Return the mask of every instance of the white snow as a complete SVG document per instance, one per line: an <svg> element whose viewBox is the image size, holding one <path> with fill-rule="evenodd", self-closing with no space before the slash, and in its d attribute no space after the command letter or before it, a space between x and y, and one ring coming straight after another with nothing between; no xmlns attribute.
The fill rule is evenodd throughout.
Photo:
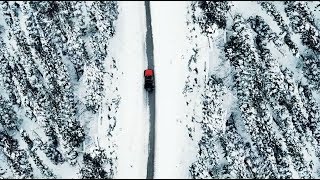
<svg viewBox="0 0 320 180"><path fill-rule="evenodd" d="M117 60L119 71L123 73L119 80L119 92L121 95L121 101L118 113L119 114L115 132L115 140L118 147L116 151L118 156L117 171L115 178L145 178L147 171L148 144L149 126L149 121L148 108L146 100L146 94L143 88L143 71L147 66L145 51L145 33L146 29L145 10L144 2L119 2L119 16L116 25L116 34L110 42L110 56L113 56Z"/></svg>
<svg viewBox="0 0 320 180"><path fill-rule="evenodd" d="M154 44L154 55L156 95L156 132L155 163L155 171L154 178L184 178L189 177L189 166L195 161L197 148L196 144L193 144L188 136L187 129L182 122L185 121L184 112L186 108L185 100L182 94L187 71L187 60L182 61L184 53L188 46L188 42L186 38L187 34L187 7L190 2L150 2L151 10L152 29Z"/></svg>
<svg viewBox="0 0 320 180"><path fill-rule="evenodd" d="M262 7L255 1L231 1L230 3L233 5L231 9L232 11L232 16L234 17L235 13L234 15L235 12L241 14L241 17L242 15L244 19L248 19L251 16L255 17L257 15L261 16L268 24L272 30L278 34L278 33L282 31L275 21L273 21L272 17L268 15L266 11L262 9Z"/></svg>
<svg viewBox="0 0 320 180"><path fill-rule="evenodd" d="M154 178L190 178L189 166L197 160L199 140L202 134L201 123L196 122L203 117L201 94L204 90L204 85L209 75L213 74L223 80L225 95L220 97L223 113L221 125L213 127L225 131L226 121L233 112L236 129L245 143L253 144L242 118L236 91L232 88L234 80L231 74L234 70L229 61L225 61L224 46L226 39L226 31L212 28L212 40L201 33L198 26L193 33L190 42L187 38L189 32L186 22L188 18L187 12L190 2L160 2L152 1L151 6L151 13L154 47L156 114L155 171ZM79 169L83 165L81 161L83 152L89 152L96 146L100 146L110 152L115 151L116 160L114 166L116 170L114 178L146 178L147 170L149 127L149 111L147 94L143 87L144 80L143 72L147 67L146 47L145 40L146 32L145 1L135 2L119 1L119 14L118 19L115 23L115 35L109 42L109 51L106 58L106 72L104 80L105 95L100 110L97 114L84 110L84 97L86 92L85 75L77 82L73 65L65 56L63 60L71 77L71 85L75 92L78 111L76 118L85 128L86 138L78 158L79 162L73 167L66 162L61 165L54 165L42 150L37 150L37 154L44 163L60 178L76 178L80 176ZM231 10L228 14L227 31L232 32L229 28L233 22L231 18L237 13L241 14L244 19L258 15L262 17L274 32L279 35L281 29L273 19L257 2L251 1L242 2L233 0ZM300 58L294 56L286 45L280 48L269 42L267 47L278 64L293 72L293 81L299 82L304 78ZM48 139L41 124L42 116L37 115L38 123L26 117L27 108L19 108L14 105L14 110L22 121L20 128L26 130L32 139L39 138L45 143ZM0 18L0 23L4 29L2 36L11 56L16 58L20 52L15 37L8 39L8 35L12 30L6 24L4 18ZM313 174L317 177L320 161L316 160L315 141L307 142L302 149L305 162L314 162ZM285 137L274 120L270 120L272 131L286 150ZM192 92L188 92L187 99L182 93L185 86L188 74L192 82L196 77L199 87L194 87ZM192 69L196 66L199 73L188 72L188 61L193 52L192 48L198 48L197 62L192 64ZM301 54L309 48L301 43L301 33L292 33L291 38L297 45ZM284 21L290 28L289 19L284 11L285 5L281 2L274 2ZM316 24L319 28L319 17L320 7L316 7L319 2L311 2L309 6L315 15ZM20 28L28 38L28 32L26 26L26 18L21 12L18 17ZM220 165L225 163L222 146L218 143L216 147ZM3 153L0 151L0 173L9 166ZM289 156L289 168L295 178L300 178L299 173L293 165L294 160ZM27 145L17 132L13 137L18 140L21 149L27 149ZM83 38L90 56L94 51L89 45L90 36ZM23 100L27 97L21 95L21 87L14 76L13 81ZM85 6L82 6L86 26L90 20ZM313 96L318 104L320 103L320 91L313 91ZM8 99L8 95L0 83L0 95ZM38 59L33 59L38 69L43 73L43 69ZM38 168L34 170L35 178L43 177ZM299 107L305 117L307 114L301 101ZM255 35L252 30L247 30L252 41ZM193 139L189 138L188 127L193 131ZM5 178L13 175L9 167ZM120 100L119 109L115 106L114 100ZM189 114L196 118L195 123L191 123ZM115 125L112 136L106 133ZM88 8L93 5L91 1L85 3ZM118 70L112 66L114 57ZM29 158L31 165L36 168L33 159ZM115 117L117 121L110 120L109 116ZM268 104L269 112L272 116L272 109ZM257 150L253 146L253 151L257 156ZM231 156L236 156L238 152L232 152ZM287 128L295 128L292 123ZM287 118L292 116L286 111ZM252 113L256 113L255 109L251 108ZM105 169L111 168L108 163ZM36 57L35 50L31 54ZM275 68L274 73L281 70ZM191 100L187 105L185 100ZM254 46L253 40L250 44Z"/></svg>
<svg viewBox="0 0 320 180"><path fill-rule="evenodd" d="M315 25L319 28L320 28L320 7L318 5L320 4L319 1L308 1L310 2L306 2L308 6L310 9L310 10L314 16L315 21Z"/></svg>

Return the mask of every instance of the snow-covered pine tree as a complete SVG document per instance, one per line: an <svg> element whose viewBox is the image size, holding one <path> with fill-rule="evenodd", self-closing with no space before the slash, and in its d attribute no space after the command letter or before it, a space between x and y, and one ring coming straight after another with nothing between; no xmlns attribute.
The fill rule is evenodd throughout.
<svg viewBox="0 0 320 180"><path fill-rule="evenodd" d="M262 91L265 99L266 99L272 103L268 106L273 108L277 115L275 121L282 132L285 139L279 138L272 140L273 144L282 145L278 143L285 140L285 142L288 150L287 153L284 147L277 147L273 145L275 151L281 150L285 152L281 154L286 156L280 157L278 153L276 157L277 162L284 159L286 163L277 164L281 177L291 177L292 172L288 172L290 168L287 162L290 162L287 154L291 157L295 167L301 177L311 177L311 170L306 164L311 163L303 161L302 147L305 146L303 141L297 142L292 137L296 136L299 140L308 130L308 125L307 118L303 112L305 110L301 105L300 95L297 95L296 86L293 82L290 73L288 69L281 69L275 59L273 59L269 49L268 50L266 45L268 41L267 37L260 35L259 31L256 31L258 34L256 38L256 44L259 55L262 61L262 79L266 79L263 82ZM283 113L286 112L290 115L285 118L280 120L278 108L286 108L279 111ZM268 132L274 133L272 137L276 137L275 132L269 128ZM295 127L292 130L290 124ZM285 122L288 124L283 124Z"/></svg>
<svg viewBox="0 0 320 180"><path fill-rule="evenodd" d="M309 81L312 88L316 89L316 90L320 88L320 61L315 58L316 57L309 55L305 55L307 56L301 56L301 58L303 62L303 71L304 75L308 80Z"/></svg>
<svg viewBox="0 0 320 180"><path fill-rule="evenodd" d="M225 157L227 161L223 168L222 174L221 178L235 178L244 179L253 178L252 165L251 158L245 152L245 144L242 138L238 132L237 131L234 120L234 116L232 113L226 123L226 130L222 137L221 136L222 141L222 145L224 148L225 153Z"/></svg>
<svg viewBox="0 0 320 180"><path fill-rule="evenodd" d="M66 45L67 49L65 50L67 55L69 59L73 64L76 71L77 79L78 80L82 77L84 69L84 64L88 63L89 62L89 58L88 53L85 46L86 32L87 28L85 23L84 20L85 16L83 15L84 13L81 7L83 7L85 2L79 1L75 1L77 2L71 2L71 6L74 7L74 11L71 11L73 13L71 16L73 19L77 19L72 23L66 23L70 25L69 26L70 30L66 32L70 33L67 40ZM64 21L60 24L65 24L65 21L69 22L70 21L70 17L66 17L64 13L60 19L60 20ZM66 12L70 12L70 11L66 11Z"/></svg>
<svg viewBox="0 0 320 180"><path fill-rule="evenodd" d="M99 147L96 147L90 151L83 154L83 166L80 171L81 177L81 178L86 179L96 179L113 178L115 172L113 172L112 164L109 163L113 161L108 160L108 158L104 149Z"/></svg>
<svg viewBox="0 0 320 180"><path fill-rule="evenodd" d="M260 167L255 167L261 170L255 175L262 178L274 178L278 177L278 171L276 167L275 157L274 156L271 149L267 146L270 140L268 136L266 136L268 127L263 122L264 118L261 114L261 106L263 106L263 102L259 96L259 90L260 86L259 81L259 64L253 44L252 34L250 34L248 28L240 15L235 15L235 22L232 28L235 33L230 38L225 47L226 57L231 63L235 69L234 79L238 97L239 99L239 104L242 118L247 131L250 134L254 148L256 148L261 159Z"/></svg>
<svg viewBox="0 0 320 180"><path fill-rule="evenodd" d="M223 84L222 79L218 78L213 75L211 75L206 83L206 88L202 95L202 121L199 122L202 128L203 134L198 144L199 148L199 152L197 156L198 160L191 165L189 170L193 178L218 178L222 176L222 171L223 165L220 163L223 161L221 157L222 156L217 148L222 145L221 138L223 138L223 134L225 133L225 128L227 119L225 117L226 110L223 109L223 100L226 94L226 88Z"/></svg>
<svg viewBox="0 0 320 180"><path fill-rule="evenodd" d="M4 128L7 131L17 130L18 128L18 123L19 125L18 119L16 113L13 109L12 104L10 101L6 100L0 95L0 123Z"/></svg>
<svg viewBox="0 0 320 180"><path fill-rule="evenodd" d="M87 109L92 110L95 114L101 106L101 100L104 96L104 83L103 79L105 72L104 62L108 54L108 50L109 40L114 34L115 29L114 22L118 16L118 7L117 2L93 2L90 7L87 4L87 11L89 15L90 20L88 26L89 27L87 33L90 37L88 45L93 51L89 53L90 61L85 64L84 71L85 78L86 88L85 100Z"/></svg>
<svg viewBox="0 0 320 180"><path fill-rule="evenodd" d="M227 13L230 9L231 8L229 2L225 1L197 1L196 4L202 11L202 16L198 19L196 20L199 25L204 33L212 33L211 29L214 24L218 26L218 28L226 28L226 19Z"/></svg>
<svg viewBox="0 0 320 180"><path fill-rule="evenodd" d="M299 54L299 50L296 44L292 41L291 36L292 33L289 28L288 24L286 24L283 18L278 10L277 10L275 5L271 2L264 1L262 2L257 2L261 5L262 9L266 11L268 15L270 15L280 28L281 30L280 35L285 34L284 39L283 39L285 44L289 47L290 51L293 52L293 55L298 56Z"/></svg>
<svg viewBox="0 0 320 180"><path fill-rule="evenodd" d="M4 131L0 131L0 148L3 152L7 158L8 162L16 177L23 178L32 178L34 177L33 172L33 167L32 169L30 162L29 164L28 157L26 151L19 148L19 145L17 140L13 138L5 132Z"/></svg>
<svg viewBox="0 0 320 180"><path fill-rule="evenodd" d="M320 52L320 39L319 30L316 26L314 20L314 16L310 10L307 4L307 2L299 2L287 1L283 4L286 4L285 11L291 22L290 22L292 29L295 33L300 33L301 35L300 39L302 40L302 43L311 49L317 52Z"/></svg>
<svg viewBox="0 0 320 180"><path fill-rule="evenodd" d="M34 146L35 144L28 134L25 130L21 130L20 133L20 135L25 142L28 146L28 152L30 156L33 160L35 164L42 174L47 178L55 178L57 177L53 174L52 170L49 169L47 165L46 166L37 154L37 152L36 152L38 148Z"/></svg>

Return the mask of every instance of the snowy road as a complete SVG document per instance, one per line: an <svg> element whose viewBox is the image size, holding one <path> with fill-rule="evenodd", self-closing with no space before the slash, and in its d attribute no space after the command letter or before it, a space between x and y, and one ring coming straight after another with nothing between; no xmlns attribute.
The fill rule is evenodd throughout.
<svg viewBox="0 0 320 180"><path fill-rule="evenodd" d="M149 110L150 118L149 139L148 153L147 172L147 179L152 179L154 175L154 162L155 132L155 90L152 92L148 92L148 96ZM150 69L154 69L153 47L152 27L151 24L150 3L149 1L145 1L146 17L147 32L146 33L146 51L148 63L148 68Z"/></svg>
<svg viewBox="0 0 320 180"><path fill-rule="evenodd" d="M146 20L145 5L144 1L138 2L121 1L119 4L119 18L117 22L117 32L110 45L110 56L118 60L119 64L118 65L119 71L124 72L119 78L120 85L119 90L121 97L121 103L119 107L119 118L117 123L117 127L115 135L115 140L117 143L117 151L118 157L117 168L117 172L114 178L117 179L142 179L146 178L147 168L148 150L149 120L148 105L146 99L147 93L143 87L144 78L143 76L143 72L147 67L147 60L145 47L146 29Z"/></svg>

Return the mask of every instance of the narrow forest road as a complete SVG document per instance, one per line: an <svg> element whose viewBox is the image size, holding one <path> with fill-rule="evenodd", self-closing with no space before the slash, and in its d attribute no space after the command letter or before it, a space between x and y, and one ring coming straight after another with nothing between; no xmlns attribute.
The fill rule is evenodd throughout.
<svg viewBox="0 0 320 180"><path fill-rule="evenodd" d="M155 90L153 91L148 93L150 121L149 132L149 139L148 152L147 173L147 179L153 179L154 175L154 166L155 138ZM146 34L146 51L148 63L148 68L150 69L154 69L153 47L153 41L152 30L151 19L150 6L150 2L145 0L146 20L147 31Z"/></svg>

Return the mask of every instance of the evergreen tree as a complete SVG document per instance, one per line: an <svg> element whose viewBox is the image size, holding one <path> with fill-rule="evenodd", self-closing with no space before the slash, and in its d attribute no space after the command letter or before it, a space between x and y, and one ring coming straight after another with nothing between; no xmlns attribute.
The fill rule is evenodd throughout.
<svg viewBox="0 0 320 180"><path fill-rule="evenodd" d="M6 133L2 131L0 131L0 146L4 153L7 158L8 162L14 173L17 177L22 178L33 178L33 168L32 168L30 163L29 163L27 154L25 150L19 149L19 145L17 140L13 138Z"/></svg>

